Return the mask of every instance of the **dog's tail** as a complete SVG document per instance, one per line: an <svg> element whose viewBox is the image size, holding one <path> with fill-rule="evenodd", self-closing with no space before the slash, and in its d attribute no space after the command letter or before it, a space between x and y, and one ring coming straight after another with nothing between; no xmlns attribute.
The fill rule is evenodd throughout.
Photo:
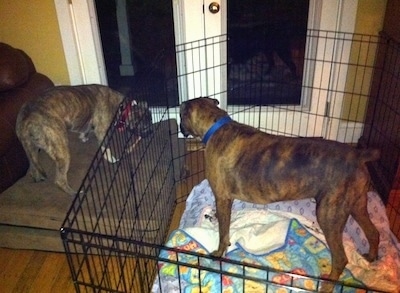
<svg viewBox="0 0 400 293"><path fill-rule="evenodd" d="M380 157L380 150L376 149L363 149L365 150L361 150L360 155L360 159L362 163L378 160Z"/></svg>

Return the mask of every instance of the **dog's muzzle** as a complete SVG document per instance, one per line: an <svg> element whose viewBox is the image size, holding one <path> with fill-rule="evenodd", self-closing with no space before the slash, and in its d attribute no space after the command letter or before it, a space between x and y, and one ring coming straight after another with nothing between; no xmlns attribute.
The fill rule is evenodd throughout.
<svg viewBox="0 0 400 293"><path fill-rule="evenodd" d="M183 125L184 124L180 123L180 129L181 133L185 136L183 137L188 137L190 134Z"/></svg>
<svg viewBox="0 0 400 293"><path fill-rule="evenodd" d="M122 105L120 107L121 114L119 119L115 124L117 128L120 132L125 130L127 126L127 120L128 120L132 110L132 103L128 103L124 109Z"/></svg>
<svg viewBox="0 0 400 293"><path fill-rule="evenodd" d="M127 131L132 134L138 137L144 138L150 135L153 131L153 126L151 113L149 110L141 108L136 108L141 106L134 100L130 103L128 103L124 108L121 104L120 112L120 116L119 120L115 124L119 132Z"/></svg>

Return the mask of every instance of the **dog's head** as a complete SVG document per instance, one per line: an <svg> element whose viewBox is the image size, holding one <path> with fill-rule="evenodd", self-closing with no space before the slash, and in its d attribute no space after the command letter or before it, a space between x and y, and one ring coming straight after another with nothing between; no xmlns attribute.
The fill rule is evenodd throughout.
<svg viewBox="0 0 400 293"><path fill-rule="evenodd" d="M197 137L202 137L211 126L220 118L228 114L223 110L218 107L219 103L218 100L205 97L201 97L199 98L193 99L182 103L180 107L180 121L181 119L180 127L182 134L186 137L190 135Z"/></svg>
<svg viewBox="0 0 400 293"><path fill-rule="evenodd" d="M116 125L119 131L125 131L127 130L134 133L135 136L144 138L152 133L152 116L148 106L147 102L143 101L137 102L134 100L125 104L121 104L120 108L119 119Z"/></svg>

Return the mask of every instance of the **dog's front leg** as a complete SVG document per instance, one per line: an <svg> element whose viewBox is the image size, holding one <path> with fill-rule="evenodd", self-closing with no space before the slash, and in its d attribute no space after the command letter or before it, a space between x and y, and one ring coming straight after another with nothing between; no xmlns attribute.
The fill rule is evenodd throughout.
<svg viewBox="0 0 400 293"><path fill-rule="evenodd" d="M233 200L225 198L222 199L216 196L216 215L218 220L219 228L219 245L218 250L214 251L211 255L218 257L222 257L230 243L229 239L230 237L229 233L230 227L231 212L232 204Z"/></svg>

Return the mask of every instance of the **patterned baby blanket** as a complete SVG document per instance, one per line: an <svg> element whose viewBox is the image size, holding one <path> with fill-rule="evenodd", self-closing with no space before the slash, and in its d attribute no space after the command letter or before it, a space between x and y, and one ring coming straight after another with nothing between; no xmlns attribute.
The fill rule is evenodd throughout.
<svg viewBox="0 0 400 293"><path fill-rule="evenodd" d="M294 278L291 284L292 280L287 274L276 272L270 272L267 277L267 272L256 267L246 267L233 263L222 263L206 258L199 258L194 255L164 250L160 254L160 259L166 259L195 266L194 268L182 265L178 267L175 263L159 262L159 270L164 280L180 278L182 291L189 293L200 292L243 292L243 285L246 292L265 292L267 287L269 292L275 292L279 288L273 284L280 284L308 290L317 290L318 281L308 278ZM267 253L255 254L248 251L241 245L227 253L226 258L253 265L266 266L279 270L305 276L326 277L330 270L331 260L330 253L325 244L309 232L295 218L289 221L288 228L283 245ZM171 235L166 246L176 248L180 250L196 252L202 254L210 253L199 241L183 230L177 229ZM361 285L360 281L356 280L349 271L345 270L341 278L346 284ZM212 270L221 270L227 273L221 278L220 274L213 272ZM246 274L247 281L233 275L241 275ZM342 292L355 292L355 289L348 288ZM284 288L280 286L280 292L290 292ZM198 265L211 270L200 270ZM165 292L171 292L171 288Z"/></svg>
<svg viewBox="0 0 400 293"><path fill-rule="evenodd" d="M230 230L231 245L225 257L231 261L216 261L206 256L218 247L218 222L215 217L215 202L207 181L203 182L194 188L187 201L186 208L181 220L180 228L172 232L165 246L175 249L161 251L159 259L159 276L154 284L152 292L280 292L290 292L290 288L300 288L305 290L316 291L320 283L318 278L328 277L331 267L331 255L315 218L315 204L310 200L259 205L235 201L233 205ZM349 286L336 286L335 292L358 292L356 288L347 287L363 285L369 286L390 292L397 292L399 281L399 256L400 246L396 239L392 236L385 217L384 208L377 194L369 194L369 209L371 218L381 234L379 261L369 264L360 255L368 250L368 243L356 222L350 218L346 227L343 238L349 263L339 280ZM260 267L269 267L279 271L268 272ZM195 252L205 256L201 257L181 251ZM294 273L293 278L284 272ZM310 276L316 278L302 278L302 276Z"/></svg>

